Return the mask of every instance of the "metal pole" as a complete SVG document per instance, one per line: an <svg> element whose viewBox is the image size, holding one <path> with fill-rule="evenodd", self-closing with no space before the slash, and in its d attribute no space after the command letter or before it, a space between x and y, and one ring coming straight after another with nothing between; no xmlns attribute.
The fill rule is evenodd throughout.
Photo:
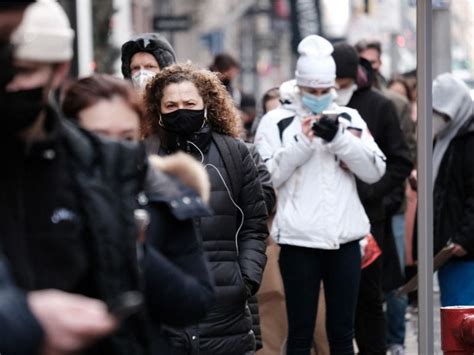
<svg viewBox="0 0 474 355"><path fill-rule="evenodd" d="M92 5L91 0L76 0L77 27L78 57L78 71L79 77L89 75L93 72L92 64L94 59L93 56L93 47L92 24Z"/></svg>
<svg viewBox="0 0 474 355"><path fill-rule="evenodd" d="M418 133L417 153L418 169L418 272L419 342L419 354L434 354L433 323L433 207L432 198L433 194L432 185L432 69L431 61L432 37L432 0L417 0L417 91Z"/></svg>

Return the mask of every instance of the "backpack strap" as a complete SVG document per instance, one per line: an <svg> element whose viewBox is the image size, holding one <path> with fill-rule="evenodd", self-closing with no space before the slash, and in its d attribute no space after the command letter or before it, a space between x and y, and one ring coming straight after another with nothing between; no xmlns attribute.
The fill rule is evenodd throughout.
<svg viewBox="0 0 474 355"><path fill-rule="evenodd" d="M239 201L242 182L243 166L242 157L240 152L239 141L233 138L221 135L217 133L213 133L212 136L215 143L219 151L224 164L231 183L232 194L236 202Z"/></svg>

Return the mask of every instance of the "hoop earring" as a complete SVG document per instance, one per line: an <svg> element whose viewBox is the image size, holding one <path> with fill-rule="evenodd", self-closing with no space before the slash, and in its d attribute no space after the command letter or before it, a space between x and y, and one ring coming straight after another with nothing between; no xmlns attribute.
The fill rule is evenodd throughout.
<svg viewBox="0 0 474 355"><path fill-rule="evenodd" d="M163 127L164 127L164 125L162 119L161 112L159 115L159 119L158 124Z"/></svg>

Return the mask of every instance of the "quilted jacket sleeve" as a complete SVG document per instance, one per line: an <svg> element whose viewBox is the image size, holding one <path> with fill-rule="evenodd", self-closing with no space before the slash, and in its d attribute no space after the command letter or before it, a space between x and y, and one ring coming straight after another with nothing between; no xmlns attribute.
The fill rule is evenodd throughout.
<svg viewBox="0 0 474 355"><path fill-rule="evenodd" d="M260 182L262 186L266 208L268 213L270 214L274 211L276 203L276 193L272 181L271 176L267 168L255 146L256 145L250 144L248 147L257 168L258 175Z"/></svg>
<svg viewBox="0 0 474 355"><path fill-rule="evenodd" d="M268 235L267 222L268 216L261 185L258 175L256 166L251 155L244 143L240 143L239 148L242 158L243 170L242 185L239 197L239 206L241 206L244 216L243 223L238 236L239 258L239 263L243 277L252 293L256 293L260 284L263 272L266 262L266 239Z"/></svg>

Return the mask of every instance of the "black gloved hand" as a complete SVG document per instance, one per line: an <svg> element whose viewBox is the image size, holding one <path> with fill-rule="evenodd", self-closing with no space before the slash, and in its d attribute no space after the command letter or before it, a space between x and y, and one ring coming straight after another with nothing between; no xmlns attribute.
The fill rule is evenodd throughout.
<svg viewBox="0 0 474 355"><path fill-rule="evenodd" d="M339 125L338 119L334 120L330 119L323 115L319 120L314 122L312 126L312 129L315 135L316 136L320 137L326 141L331 142L334 138L337 133Z"/></svg>

